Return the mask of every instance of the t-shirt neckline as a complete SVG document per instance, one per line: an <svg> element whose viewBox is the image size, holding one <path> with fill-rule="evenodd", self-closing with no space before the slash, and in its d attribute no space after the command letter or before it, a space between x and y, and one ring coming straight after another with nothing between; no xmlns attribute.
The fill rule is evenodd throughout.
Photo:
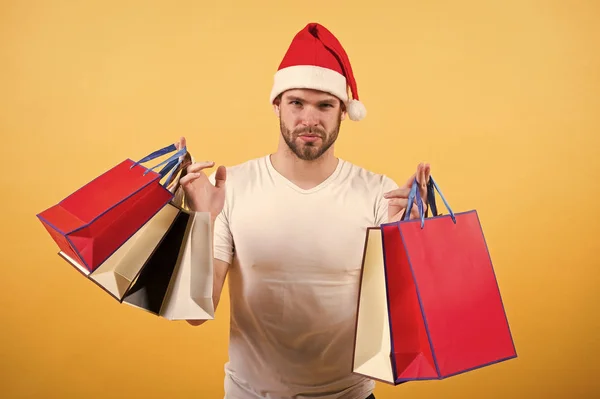
<svg viewBox="0 0 600 399"><path fill-rule="evenodd" d="M344 160L338 157L338 163L335 170L322 182L314 187L310 189L304 189L298 186L277 171L274 167L271 161L271 154L269 154L264 157L268 169L271 174L278 180L284 183L291 188L300 193L305 194L310 194L318 191L324 188L330 184L334 180L338 177L344 164Z"/></svg>

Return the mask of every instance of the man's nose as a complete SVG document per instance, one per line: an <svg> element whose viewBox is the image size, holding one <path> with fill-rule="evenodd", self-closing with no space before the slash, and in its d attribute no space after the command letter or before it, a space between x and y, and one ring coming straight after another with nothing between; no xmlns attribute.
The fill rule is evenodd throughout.
<svg viewBox="0 0 600 399"><path fill-rule="evenodd" d="M316 126L319 124L319 120L318 111L312 107L305 107L302 114L302 124L306 126Z"/></svg>

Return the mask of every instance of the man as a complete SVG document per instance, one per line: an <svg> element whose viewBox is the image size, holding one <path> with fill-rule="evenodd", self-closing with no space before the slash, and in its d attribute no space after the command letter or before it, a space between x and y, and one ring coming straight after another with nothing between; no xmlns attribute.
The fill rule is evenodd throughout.
<svg viewBox="0 0 600 399"><path fill-rule="evenodd" d="M429 176L429 165L419 165L416 172L402 188L385 176L373 173L336 157L334 147L342 121L348 115L353 121L365 117L365 108L359 101L351 66L341 45L327 29L311 22L295 36L276 74L271 94L271 102L280 121L280 141L275 153L228 168L221 166L208 178L202 170L214 166L213 162L195 163L188 167L188 173L181 181L190 209L211 213L213 222L215 270L214 301L218 304L226 275L229 275L231 310L229 361L226 366L225 390L227 399L280 398L364 399L373 397L374 381L351 372L355 322L364 241L367 227L402 219L411 185L416 177L422 186L421 195L426 200L425 183ZM352 90L353 99L348 99L347 86ZM203 322L190 320L189 324L198 325ZM415 205L412 217L418 216Z"/></svg>

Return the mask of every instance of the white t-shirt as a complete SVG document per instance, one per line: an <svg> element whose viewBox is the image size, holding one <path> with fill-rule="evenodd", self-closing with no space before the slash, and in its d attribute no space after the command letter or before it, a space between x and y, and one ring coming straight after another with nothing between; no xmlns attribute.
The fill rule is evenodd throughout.
<svg viewBox="0 0 600 399"><path fill-rule="evenodd" d="M225 366L225 399L285 398L364 399L372 392L375 382L352 373L352 357L361 266L367 226L376 226L387 221L387 201L382 194L397 187L396 183L384 175L375 174L341 159L334 173L317 187L307 190L300 188L275 171L269 155L227 168L225 207L216 222L214 239L215 257L230 264L229 279L231 314L229 361ZM214 173L209 177L214 184Z"/></svg>

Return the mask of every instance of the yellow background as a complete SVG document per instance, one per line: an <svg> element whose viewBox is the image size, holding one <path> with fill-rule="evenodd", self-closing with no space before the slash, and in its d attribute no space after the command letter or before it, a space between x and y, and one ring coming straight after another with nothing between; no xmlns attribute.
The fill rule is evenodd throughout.
<svg viewBox="0 0 600 399"><path fill-rule="evenodd" d="M454 211L478 209L493 260L520 358L442 381L411 383L396 387L377 384L377 398L589 398L600 391L599 293L600 269L598 254L600 231L597 209L600 143L600 4L594 1L342 1L262 2L240 1L4 1L0 3L0 130L2 134L2 231L0 377L0 398L222 398L223 365L227 358L228 310L227 290L216 320L198 328L158 318L117 303L56 256L57 248L35 216L125 157L138 158L185 135L193 156L229 166L274 150L279 133L277 120L267 102L273 75L293 35L309 21L322 22L337 35L349 53L368 116L363 122L344 122L336 154L403 183L422 159L432 164L432 171Z"/></svg>

